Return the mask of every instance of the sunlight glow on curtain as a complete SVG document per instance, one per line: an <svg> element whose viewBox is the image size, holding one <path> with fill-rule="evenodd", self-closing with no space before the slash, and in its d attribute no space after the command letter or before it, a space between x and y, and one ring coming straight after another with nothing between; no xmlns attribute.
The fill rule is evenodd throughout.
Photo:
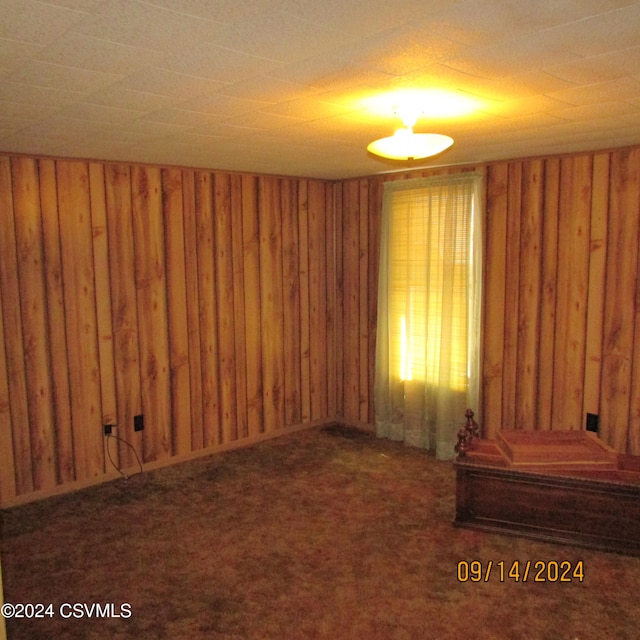
<svg viewBox="0 0 640 640"><path fill-rule="evenodd" d="M375 395L376 430L378 435L435 451L439 459L453 458L456 436L468 407L477 408L479 380L481 265L480 204L481 176L475 172L452 176L388 182L384 185L378 301Z"/></svg>

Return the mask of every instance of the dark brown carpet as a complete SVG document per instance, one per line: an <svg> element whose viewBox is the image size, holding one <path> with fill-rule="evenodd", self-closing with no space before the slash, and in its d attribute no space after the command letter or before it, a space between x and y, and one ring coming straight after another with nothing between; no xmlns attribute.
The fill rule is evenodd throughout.
<svg viewBox="0 0 640 640"><path fill-rule="evenodd" d="M640 559L452 528L455 479L451 463L437 461L425 453L344 428L334 427L304 431L244 449L216 455L62 497L3 511L1 530L5 601L13 603L51 603L52 618L8 620L9 639L36 638L73 639L196 639L200 638L394 640L442 639L595 640L639 638ZM488 582L457 581L459 561L489 562L564 561L584 563L584 581L524 583L492 573ZM130 617L87 617L83 606L99 605L101 611Z"/></svg>

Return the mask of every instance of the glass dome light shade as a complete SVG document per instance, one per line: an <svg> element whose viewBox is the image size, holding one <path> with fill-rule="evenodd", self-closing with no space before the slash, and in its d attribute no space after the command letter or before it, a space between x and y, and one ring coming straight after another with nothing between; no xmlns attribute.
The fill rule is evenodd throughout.
<svg viewBox="0 0 640 640"><path fill-rule="evenodd" d="M411 127L396 130L394 135L373 141L366 147L369 152L382 157L397 160L404 160L421 159L435 155L449 148L454 142L452 138L446 135L429 133L414 133Z"/></svg>

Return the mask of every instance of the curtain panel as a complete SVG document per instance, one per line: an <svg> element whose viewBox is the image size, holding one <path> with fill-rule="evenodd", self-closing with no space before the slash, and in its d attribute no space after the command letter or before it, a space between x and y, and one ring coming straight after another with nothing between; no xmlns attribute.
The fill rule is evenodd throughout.
<svg viewBox="0 0 640 640"><path fill-rule="evenodd" d="M457 436L467 407L477 407L479 392L481 287L481 173L466 173L452 176L385 182L383 202L378 297L378 314L374 400L377 435L431 450L441 459L452 459Z"/></svg>

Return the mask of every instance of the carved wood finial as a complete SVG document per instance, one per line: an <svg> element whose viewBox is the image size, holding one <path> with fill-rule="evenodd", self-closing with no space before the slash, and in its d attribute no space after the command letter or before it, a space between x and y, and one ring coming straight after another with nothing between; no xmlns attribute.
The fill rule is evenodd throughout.
<svg viewBox="0 0 640 640"><path fill-rule="evenodd" d="M472 448L472 443L474 438L478 437L479 427L478 423L474 419L474 413L471 409L467 409L465 413L466 421L465 425L460 430L458 433L458 441L454 448L455 452L460 456L465 456L467 451Z"/></svg>
<svg viewBox="0 0 640 640"><path fill-rule="evenodd" d="M467 432L466 426L463 426L458 433L458 441L454 448L455 452L461 457L465 456L467 451L470 447L468 431Z"/></svg>
<svg viewBox="0 0 640 640"><path fill-rule="evenodd" d="M478 423L474 419L474 413L471 409L467 409L465 413L467 420L466 428L470 435L471 439L478 437L479 427Z"/></svg>

